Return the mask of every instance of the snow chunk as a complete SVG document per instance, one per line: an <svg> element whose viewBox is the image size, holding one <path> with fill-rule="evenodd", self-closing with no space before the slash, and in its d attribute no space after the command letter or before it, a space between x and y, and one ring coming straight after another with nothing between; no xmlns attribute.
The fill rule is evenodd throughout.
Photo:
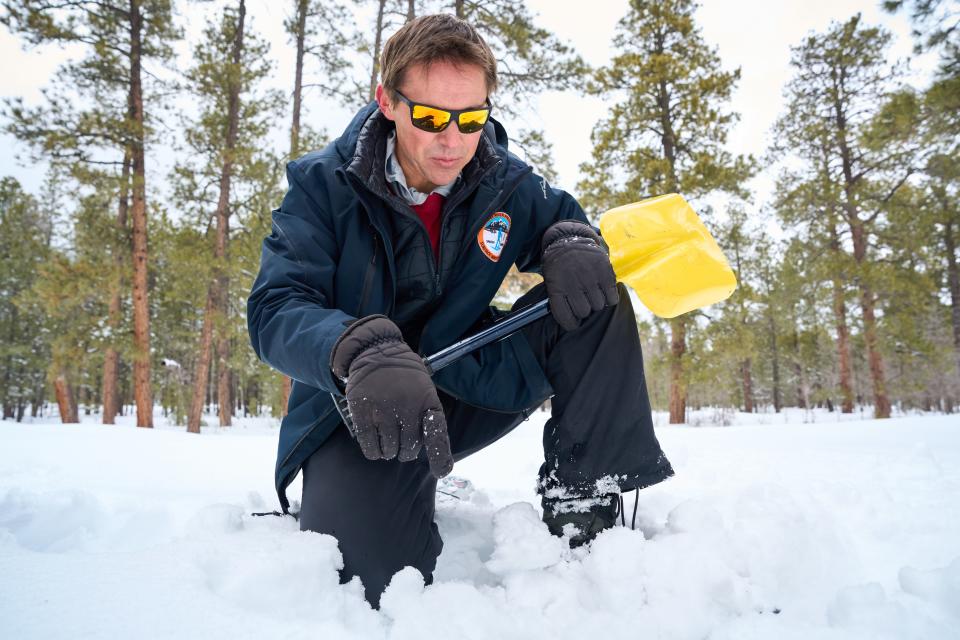
<svg viewBox="0 0 960 640"><path fill-rule="evenodd" d="M493 515L495 548L492 558L485 564L490 571L502 575L518 571L541 569L558 563L565 547L565 541L550 534L547 528L532 505L526 502L521 502L505 507Z"/></svg>
<svg viewBox="0 0 960 640"><path fill-rule="evenodd" d="M861 585L846 587L840 590L834 600L827 609L827 620L831 626L849 631L860 630L882 637L901 637L895 630L909 620L902 605L888 599L885 591L881 585L875 582ZM922 637L911 634L902 637ZM901 629L902 633L908 629Z"/></svg>
<svg viewBox="0 0 960 640"><path fill-rule="evenodd" d="M960 557L953 560L947 567L926 571L908 567L901 568L899 572L899 584L904 591L941 607L947 612L956 617L960 617Z"/></svg>
<svg viewBox="0 0 960 640"><path fill-rule="evenodd" d="M38 552L64 553L72 550L85 549L100 535L105 518L100 502L90 493L78 491L59 491L42 494L13 489L0 498L0 529L6 529L21 547Z"/></svg>
<svg viewBox="0 0 960 640"><path fill-rule="evenodd" d="M300 533L292 535L280 535L274 530L236 539L231 545L224 545L221 537L212 540L206 545L199 545L195 552L196 565L202 572L206 586L215 594L247 609L271 613L283 612L290 616L317 608L335 610L341 607L344 594L340 587L338 571L343 565L336 540L330 536L312 533Z"/></svg>
<svg viewBox="0 0 960 640"><path fill-rule="evenodd" d="M417 606L417 602L422 595L425 587L425 581L423 575L416 569L412 567L406 567L395 574L381 597L380 606L382 613L391 618L399 618L408 613L410 609Z"/></svg>

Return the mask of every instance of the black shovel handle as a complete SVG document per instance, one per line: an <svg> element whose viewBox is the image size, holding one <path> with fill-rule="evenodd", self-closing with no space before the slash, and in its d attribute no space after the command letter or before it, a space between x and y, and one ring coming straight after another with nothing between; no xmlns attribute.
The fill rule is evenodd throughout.
<svg viewBox="0 0 960 640"><path fill-rule="evenodd" d="M506 338L539 319L549 315L548 299L544 299L503 316L488 327L449 346L423 359L431 375L460 359L470 353L489 344Z"/></svg>
<svg viewBox="0 0 960 640"><path fill-rule="evenodd" d="M548 300L545 299L512 312L498 319L488 327L451 345L423 358L424 364L431 375L482 347L510 336L525 327L549 314ZM352 435L355 435L354 427L346 397L338 394L331 394L337 409Z"/></svg>

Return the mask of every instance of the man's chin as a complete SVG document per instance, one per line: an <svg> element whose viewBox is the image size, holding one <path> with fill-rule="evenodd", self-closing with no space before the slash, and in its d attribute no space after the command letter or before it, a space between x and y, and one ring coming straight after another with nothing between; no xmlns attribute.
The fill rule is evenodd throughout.
<svg viewBox="0 0 960 640"><path fill-rule="evenodd" d="M429 178L430 182L439 186L445 185L455 180L461 171L462 167L455 167L457 168L446 169L435 171Z"/></svg>

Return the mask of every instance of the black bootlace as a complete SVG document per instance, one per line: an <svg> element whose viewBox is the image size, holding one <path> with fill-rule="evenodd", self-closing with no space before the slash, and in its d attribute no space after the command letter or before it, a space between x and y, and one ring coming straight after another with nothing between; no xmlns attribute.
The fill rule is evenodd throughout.
<svg viewBox="0 0 960 640"><path fill-rule="evenodd" d="M620 517L622 526L625 526L625 516L623 498L622 492L618 497L618 508L617 513L614 514L614 522L618 514ZM635 530L636 526L636 519L638 507L639 493L639 489L634 489L635 497L635 501L631 523L631 530Z"/></svg>

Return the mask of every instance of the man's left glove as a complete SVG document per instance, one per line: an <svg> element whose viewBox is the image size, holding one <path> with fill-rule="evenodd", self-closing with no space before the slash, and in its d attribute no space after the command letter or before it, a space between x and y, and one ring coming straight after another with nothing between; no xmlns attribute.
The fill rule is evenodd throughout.
<svg viewBox="0 0 960 640"><path fill-rule="evenodd" d="M371 460L398 458L402 462L416 460L422 445L426 447L431 473L439 479L452 471L453 461L444 413L434 384L422 360L404 341L400 329L385 315L371 315L360 319L349 326L332 348L330 366L335 375L347 379L346 394L358 442L365 457Z"/></svg>
<svg viewBox="0 0 960 640"><path fill-rule="evenodd" d="M542 270L552 315L561 327L569 331L576 329L592 312L617 304L619 300L615 275L607 253L598 235L590 225L574 220L563 220L552 225L544 232L541 243L542 251Z"/></svg>

